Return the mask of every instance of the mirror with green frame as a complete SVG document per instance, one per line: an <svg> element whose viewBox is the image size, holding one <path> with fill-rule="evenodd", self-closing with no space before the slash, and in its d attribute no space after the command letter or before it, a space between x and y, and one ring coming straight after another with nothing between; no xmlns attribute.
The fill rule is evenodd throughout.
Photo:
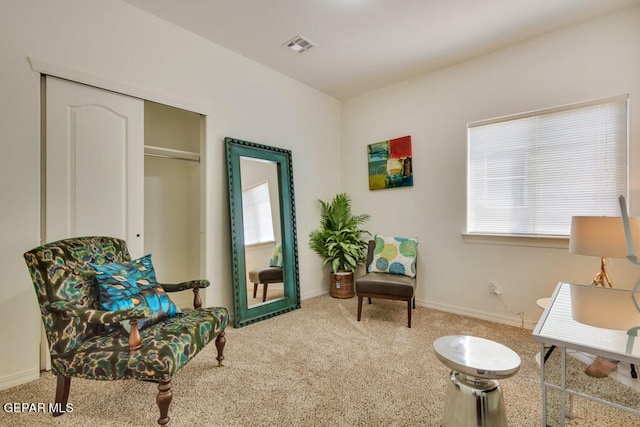
<svg viewBox="0 0 640 427"><path fill-rule="evenodd" d="M229 202L234 305L233 327L240 327L296 309L300 307L298 258L291 151L227 137L225 140Z"/></svg>

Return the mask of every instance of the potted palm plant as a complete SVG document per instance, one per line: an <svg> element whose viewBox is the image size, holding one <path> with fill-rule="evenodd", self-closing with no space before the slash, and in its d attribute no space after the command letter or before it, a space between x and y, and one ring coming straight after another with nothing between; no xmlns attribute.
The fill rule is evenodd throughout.
<svg viewBox="0 0 640 427"><path fill-rule="evenodd" d="M340 193L330 202L319 200L321 207L321 219L319 228L309 234L309 247L323 258L322 266L331 265L331 278L330 295L337 298L350 298L354 296L353 278L356 267L365 261L366 256L367 242L362 239L362 235L370 233L360 228L371 216L367 214L354 215L351 210L351 200L346 193Z"/></svg>

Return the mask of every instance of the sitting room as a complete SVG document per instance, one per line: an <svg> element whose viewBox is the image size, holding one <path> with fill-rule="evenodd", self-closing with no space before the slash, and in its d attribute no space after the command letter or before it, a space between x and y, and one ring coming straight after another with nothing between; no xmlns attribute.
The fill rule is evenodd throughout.
<svg viewBox="0 0 640 427"><path fill-rule="evenodd" d="M569 291L583 285L623 296L626 320L640 310L635 297L640 268L628 255L640 250L640 233L633 233L640 213L640 0L458 1L301 0L224 2L132 0L0 1L0 105L2 141L0 207L0 341L0 425L366 426L467 425L462 383L485 393L490 415L478 415L478 425L631 426L640 424L640 386L634 373L640 345L631 335L636 323L601 322L623 312L598 295L591 299L586 320L572 315ZM111 286L153 287L171 300L169 318L147 327L148 308L107 308L101 276L112 261L130 273L131 264L145 262L143 282L122 280L120 270L110 276ZM327 205L341 194L348 198L348 213L360 217L351 247L341 240L347 258L319 252L312 235L327 225ZM614 229L595 235L604 217L617 217ZM71 239L53 258L49 245ZM623 213L630 215L630 233L624 234ZM105 374L100 369L107 358L115 370ZM78 287L60 286L61 273ZM73 250L80 240L91 256Z"/></svg>

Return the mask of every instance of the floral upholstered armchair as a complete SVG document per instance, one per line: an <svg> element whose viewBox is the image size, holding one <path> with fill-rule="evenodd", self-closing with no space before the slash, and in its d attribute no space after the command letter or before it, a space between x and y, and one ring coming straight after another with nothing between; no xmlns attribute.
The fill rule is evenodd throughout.
<svg viewBox="0 0 640 427"><path fill-rule="evenodd" d="M188 362L211 341L215 339L218 366L222 366L225 330L230 315L225 307L202 308L198 290L210 286L207 280L197 280L176 284L157 284L150 256L132 261L124 240L108 237L79 237L49 243L26 252L24 256L34 284L50 349L52 370L57 377L56 403L58 408L66 408L72 377L101 380L131 379L158 382L157 402L160 412L158 424L164 425L169 421L168 410L172 399L171 380L178 370ZM180 311L168 298L167 293L186 289L194 289L194 310Z"/></svg>

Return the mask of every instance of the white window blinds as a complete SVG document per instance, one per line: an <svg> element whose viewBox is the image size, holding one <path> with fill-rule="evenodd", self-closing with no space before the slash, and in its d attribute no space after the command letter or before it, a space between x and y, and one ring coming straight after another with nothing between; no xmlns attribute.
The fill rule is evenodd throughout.
<svg viewBox="0 0 640 427"><path fill-rule="evenodd" d="M272 216L268 182L265 181L243 191L242 196L242 201L245 245L250 245L270 242L274 242L274 233Z"/></svg>
<svg viewBox="0 0 640 427"><path fill-rule="evenodd" d="M572 215L619 216L617 197L627 192L627 96L608 99L472 124L468 125L468 166L467 233L545 235L569 235Z"/></svg>

